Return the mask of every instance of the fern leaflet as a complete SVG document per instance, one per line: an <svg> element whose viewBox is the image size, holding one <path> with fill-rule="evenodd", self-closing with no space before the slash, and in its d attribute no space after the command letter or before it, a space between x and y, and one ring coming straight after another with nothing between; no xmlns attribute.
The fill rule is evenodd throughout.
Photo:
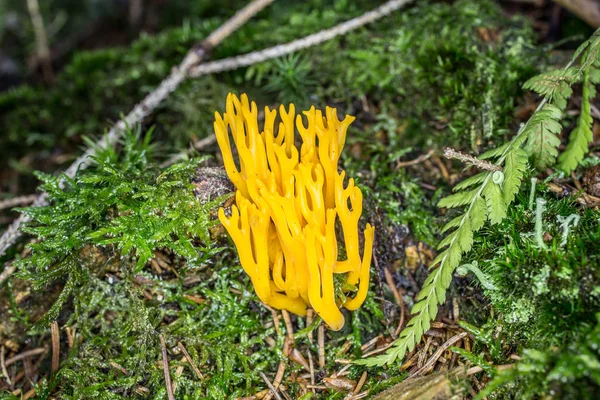
<svg viewBox="0 0 600 400"><path fill-rule="evenodd" d="M593 139L592 127L593 121L591 114L591 108L590 99L595 97L595 86L591 79L590 69L586 69L583 73L583 80L582 99L581 112L576 126L571 133L569 138L569 142L565 150L559 158L559 168L567 173L569 173L575 169L583 159L588 150L589 145Z"/></svg>

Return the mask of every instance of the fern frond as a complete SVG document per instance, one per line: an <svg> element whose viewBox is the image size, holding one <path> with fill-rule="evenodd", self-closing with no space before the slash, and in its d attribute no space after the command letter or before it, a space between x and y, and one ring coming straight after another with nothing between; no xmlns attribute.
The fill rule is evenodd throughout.
<svg viewBox="0 0 600 400"><path fill-rule="evenodd" d="M552 71L529 80L524 87L537 91L545 97L532 116L509 142L488 151L478 157L480 159L495 159L494 165L503 171L485 171L467 179L455 187L454 193L439 201L438 207L454 208L466 206L464 213L454 218L442 228L442 233L447 233L437 248L442 251L434 260L430 266L434 269L427 278L411 312L413 316L391 348L384 354L371 358L359 360L354 363L369 366L382 366L403 358L409 352L413 350L424 334L430 327L431 320L436 317L438 306L445 301L446 291L450 284L454 270L458 267L463 254L472 249L474 233L482 228L487 219L493 224L499 223L506 217L508 207L515 198L528 167L528 157L532 157L538 167L550 166L557 156L560 141L557 136L561 129L560 118L567 99L572 93L570 85L579 79L580 69L571 68L581 52L587 48L589 53L592 47L600 49L600 35L597 31L592 40L588 41L562 71ZM592 79L600 80L600 73ZM589 123L588 119L583 119L584 123Z"/></svg>
<svg viewBox="0 0 600 400"><path fill-rule="evenodd" d="M534 91L543 96L557 107L562 110L566 107L567 100L573 92L571 86L576 81L578 74L578 68L567 68L569 69L554 70L535 76L524 83L523 88Z"/></svg>
<svg viewBox="0 0 600 400"><path fill-rule="evenodd" d="M533 160L534 164L537 168L542 169L553 165L558 154L558 147L560 144L560 140L557 135L562 129L562 125L560 124L561 110L550 104L545 104L542 109L535 113L529 121L525 130L527 141L525 145L525 149L527 153Z"/></svg>
<svg viewBox="0 0 600 400"><path fill-rule="evenodd" d="M593 140L592 126L593 122L591 111L590 99L592 96L591 92L595 92L593 84L590 80L590 70L585 70L583 77L583 84L581 112L576 126L571 133L569 137L569 141L567 147L559 158L559 168L568 174L575 169L583 159L588 150L589 145Z"/></svg>
<svg viewBox="0 0 600 400"><path fill-rule="evenodd" d="M504 184L503 193L505 205L509 205L514 199L516 194L519 190L521 183L521 181L527 168L528 155L526 151L520 148L516 148L515 150L507 154L505 164Z"/></svg>

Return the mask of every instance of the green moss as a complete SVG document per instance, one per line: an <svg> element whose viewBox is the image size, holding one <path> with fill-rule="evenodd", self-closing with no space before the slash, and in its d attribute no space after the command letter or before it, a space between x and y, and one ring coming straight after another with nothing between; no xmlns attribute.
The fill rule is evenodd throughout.
<svg viewBox="0 0 600 400"><path fill-rule="evenodd" d="M71 179L41 174L37 175L46 183L40 187L48 196L49 206L25 208L21 211L33 220L23 230L41 240L29 245L32 255L17 262L20 277L32 281L38 290L55 281L66 281L65 289L42 324L55 319L61 306L77 287L80 292L91 275L103 275L109 266L119 265L118 260L131 260L120 267L122 274L138 273L153 256L156 249L165 249L180 257L186 257L186 271L199 266L212 255L208 230L212 223L209 219L209 209L214 204L200 205L193 193L193 186L190 182L199 160L194 160L159 171L152 159L153 147L150 143L150 133L142 138L139 131L127 133L120 152L113 149L98 150L91 168ZM60 178L66 179L63 189Z"/></svg>
<svg viewBox="0 0 600 400"><path fill-rule="evenodd" d="M593 322L594 316L589 311L600 308L600 298L597 293L600 286L600 273L596 267L600 262L600 224L598 212L590 209L580 210L570 199L558 200L549 198L546 211L543 216L543 231L553 239L545 243L548 249L539 248L532 234L534 228L533 211L528 210L525 199L521 198L520 202L510 210L508 219L499 226L492 227L481 235L478 260L496 290L484 290L487 297L505 322L503 330L510 342L517 342L523 346L536 348L568 342L580 326ZM565 247L561 246L562 236L562 218L575 213L581 217L578 227L571 227Z"/></svg>
<svg viewBox="0 0 600 400"><path fill-rule="evenodd" d="M486 231L477 235L473 254L493 288L482 288L493 313L481 329L464 324L465 328L475 335L479 342L481 355L460 354L491 372L486 360L499 364L510 362L508 355L516 353L523 357L515 368L498 373L497 378L481 396L492 393L495 388L502 386L501 390L494 392L493 398L513 398L515 392L523 398L538 398L545 395L567 399L592 398L600 386L600 353L597 318L593 311L600 309L600 272L597 267L600 263L600 212L578 206L572 198L558 199L546 194L537 193L548 201L543 216L543 232L546 239L545 248L539 246L535 238L535 211L528 208L529 199L520 195L502 224L487 227ZM570 228L566 243L562 245L563 221L568 215L579 215L579 226Z"/></svg>

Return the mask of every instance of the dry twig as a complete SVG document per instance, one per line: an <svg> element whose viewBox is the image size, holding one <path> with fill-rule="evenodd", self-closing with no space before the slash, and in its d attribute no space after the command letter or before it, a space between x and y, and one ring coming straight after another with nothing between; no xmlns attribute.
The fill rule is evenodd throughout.
<svg viewBox="0 0 600 400"><path fill-rule="evenodd" d="M192 358L185 347L184 346L181 342L177 342L177 344L179 348L182 352L188 363L199 379L202 380L203 376L200 371L195 364Z"/></svg>
<svg viewBox="0 0 600 400"><path fill-rule="evenodd" d="M360 16L340 24L332 28L323 30L300 39L284 44L239 56L224 59L196 66L190 69L189 74L192 77L197 77L209 74L226 71L248 66L299 51L300 50L320 44L382 18L399 9L414 0L390 0L377 8Z"/></svg>
<svg viewBox="0 0 600 400"><path fill-rule="evenodd" d="M270 393L278 400L283 400L279 394L277 389L270 381L262 371L258 373L265 382L269 388L270 389Z"/></svg>
<svg viewBox="0 0 600 400"><path fill-rule="evenodd" d="M437 350L429 360L420 369L410 376L411 378L417 376L421 374L429 371L435 364L441 355L451 346L455 343L467 336L467 332L463 332L456 335L451 338L442 345Z"/></svg>
<svg viewBox="0 0 600 400"><path fill-rule="evenodd" d="M325 333L324 326L325 325L321 324L318 329L318 336L319 358L319 366L321 369L325 367L325 349L324 351L325 343Z"/></svg>
<svg viewBox="0 0 600 400"><path fill-rule="evenodd" d="M395 170L408 166L419 164L428 159L434 154L434 150L432 149L425 154L420 155L420 156L413 160L401 162L398 162L395 167Z"/></svg>
<svg viewBox="0 0 600 400"><path fill-rule="evenodd" d="M6 380L9 386L12 386L12 383L6 367L5 360L5 347L1 345L0 350L0 366L2 373Z"/></svg>
<svg viewBox="0 0 600 400"><path fill-rule="evenodd" d="M161 348L163 369L165 377L165 385L167 390L168 398L170 400L175 400L170 374L169 367L167 351L165 342L164 338L161 333L159 336Z"/></svg>
<svg viewBox="0 0 600 400"><path fill-rule="evenodd" d="M0 210L8 209L13 208L18 206L22 206L30 204L37 199L37 195L33 194L34 195L28 195L20 196L0 201Z"/></svg>
<svg viewBox="0 0 600 400"><path fill-rule="evenodd" d="M22 360L26 358L30 357L47 352L47 348L36 348L19 354L7 360L6 359L5 366L7 367L18 361Z"/></svg>

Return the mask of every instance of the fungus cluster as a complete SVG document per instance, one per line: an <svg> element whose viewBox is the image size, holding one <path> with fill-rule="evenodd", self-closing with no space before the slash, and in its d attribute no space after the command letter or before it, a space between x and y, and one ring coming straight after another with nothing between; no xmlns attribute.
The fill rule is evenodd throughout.
<svg viewBox="0 0 600 400"><path fill-rule="evenodd" d="M265 107L264 126L261 133L258 124L258 110L254 101L250 104L246 95L238 96L228 94L225 114L215 113L214 129L223 157L226 172L237 189L230 217L226 216L224 209L219 209L219 218L235 243L243 269L250 277L260 300L274 308L287 310L301 316L305 315L308 306L312 307L333 330L340 330L345 323L339 305L351 310L357 309L365 300L369 283L369 272L375 229L367 223L364 233L364 247L362 258L359 252L359 220L362 210L362 194L351 177L344 187L345 171L338 172L338 160L345 141L346 130L355 118L349 115L339 122L335 109L328 107L324 115L313 107L303 113L307 121L306 126L301 115L296 115L294 105L279 108L280 123L275 131L277 111ZM338 221L343 235L346 259L338 261L338 240L336 236L336 225ZM301 135L302 143L299 150L295 145L295 127ZM234 160L230 134L237 150L239 163ZM357 288L354 298L344 294ZM337 292L334 277L341 285L342 290Z"/></svg>

